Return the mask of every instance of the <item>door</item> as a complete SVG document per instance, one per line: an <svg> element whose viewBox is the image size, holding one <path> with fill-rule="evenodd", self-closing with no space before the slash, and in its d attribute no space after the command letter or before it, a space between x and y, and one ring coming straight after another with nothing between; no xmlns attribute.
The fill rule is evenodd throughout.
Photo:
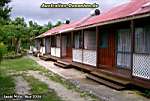
<svg viewBox="0 0 150 101"><path fill-rule="evenodd" d="M115 64L115 34L113 32L105 31L101 31L99 37L100 35L100 39L99 52L99 66L102 67L109 69L113 69Z"/></svg>
<svg viewBox="0 0 150 101"><path fill-rule="evenodd" d="M72 58L72 45L71 34L68 34L67 37L67 46L66 50L67 52L66 56L70 58Z"/></svg>

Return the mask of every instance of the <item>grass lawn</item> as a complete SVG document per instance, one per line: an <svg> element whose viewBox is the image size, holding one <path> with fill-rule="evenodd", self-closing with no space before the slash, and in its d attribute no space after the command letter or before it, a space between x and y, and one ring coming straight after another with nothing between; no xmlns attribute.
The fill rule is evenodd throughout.
<svg viewBox="0 0 150 101"><path fill-rule="evenodd" d="M35 61L30 59L27 57L22 57L24 58L15 59L11 59L2 61L1 65L0 66L0 70L3 71L7 72L10 71L20 71L35 70L40 70L41 68L39 67L42 67L38 65Z"/></svg>
<svg viewBox="0 0 150 101"><path fill-rule="evenodd" d="M33 60L27 57L22 57L24 58L14 59L6 60L2 61L2 63L0 65L0 95L7 94L14 94L15 92L15 81L14 81L12 76L9 75L10 72L18 73L19 72L24 71L22 72L29 70L35 70L42 71L42 72L46 71L45 69L40 66ZM44 97L39 101L62 101L60 97L59 98L54 90L49 90L47 85L37 80L32 77L24 76L24 74L18 74L24 77L27 81L31 87L31 93L34 94L44 94ZM18 75L13 75L16 76Z"/></svg>
<svg viewBox="0 0 150 101"><path fill-rule="evenodd" d="M4 75L3 76L1 72L0 74L0 96L4 94L14 94L14 90L15 86L14 79L13 81L12 77Z"/></svg>

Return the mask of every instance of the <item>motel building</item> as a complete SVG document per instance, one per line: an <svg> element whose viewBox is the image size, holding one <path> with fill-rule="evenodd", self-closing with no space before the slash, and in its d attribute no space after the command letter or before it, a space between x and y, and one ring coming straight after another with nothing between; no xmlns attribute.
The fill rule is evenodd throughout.
<svg viewBox="0 0 150 101"><path fill-rule="evenodd" d="M40 54L40 58L46 60L51 60L55 61L54 65L60 66L60 68L78 68L78 69L88 73L87 77L110 87L120 90L133 85L145 88L150 88L150 22L150 0L131 0L130 2L114 8L107 12L100 14L96 11L95 15L81 19L77 21L72 22L68 22L52 29L35 38L35 45L38 50Z"/></svg>

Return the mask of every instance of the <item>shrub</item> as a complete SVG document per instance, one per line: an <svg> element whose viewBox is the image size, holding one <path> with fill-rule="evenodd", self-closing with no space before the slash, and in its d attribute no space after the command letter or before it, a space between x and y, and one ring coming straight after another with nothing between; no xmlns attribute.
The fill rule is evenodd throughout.
<svg viewBox="0 0 150 101"><path fill-rule="evenodd" d="M3 56L7 51L6 46L2 43L0 43L0 63L2 61L3 57Z"/></svg>

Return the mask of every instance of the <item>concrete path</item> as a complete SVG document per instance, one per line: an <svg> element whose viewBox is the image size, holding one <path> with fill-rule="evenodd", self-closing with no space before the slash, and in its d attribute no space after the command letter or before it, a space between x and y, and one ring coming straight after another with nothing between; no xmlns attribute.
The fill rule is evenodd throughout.
<svg viewBox="0 0 150 101"><path fill-rule="evenodd" d="M115 90L105 86L97 83L91 80L87 79L86 79L85 75L87 74L85 73L84 73L75 69L65 69L58 67L53 64L53 62L49 61L44 61L40 59L35 57L29 56L30 58L34 60L40 65L53 72L70 81L71 82L72 82L76 85L82 90L87 91L95 95L100 99L104 101L149 101L150 99L144 97L140 95L138 91L129 91L131 90L117 91Z"/></svg>

